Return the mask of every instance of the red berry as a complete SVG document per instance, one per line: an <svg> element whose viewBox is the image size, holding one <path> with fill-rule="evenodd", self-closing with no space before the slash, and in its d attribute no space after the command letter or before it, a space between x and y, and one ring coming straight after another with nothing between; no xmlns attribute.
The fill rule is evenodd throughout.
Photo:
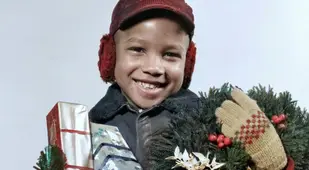
<svg viewBox="0 0 309 170"><path fill-rule="evenodd" d="M212 142L215 142L217 140L217 136L215 134L211 134L208 136L208 140Z"/></svg>
<svg viewBox="0 0 309 170"><path fill-rule="evenodd" d="M220 148L220 149L224 147L225 146L223 142L219 142L221 143L218 143L218 148Z"/></svg>
<svg viewBox="0 0 309 170"><path fill-rule="evenodd" d="M279 117L277 115L273 115L275 116L272 116L272 119L273 123L278 124L280 121Z"/></svg>
<svg viewBox="0 0 309 170"><path fill-rule="evenodd" d="M280 121L282 121L286 120L286 115L284 114L280 114L279 117Z"/></svg>
<svg viewBox="0 0 309 170"><path fill-rule="evenodd" d="M277 124L279 124L281 122L280 118L276 119L275 119L274 123Z"/></svg>
<svg viewBox="0 0 309 170"><path fill-rule="evenodd" d="M273 115L272 117L272 121L273 121L279 118L278 117L277 115Z"/></svg>
<svg viewBox="0 0 309 170"><path fill-rule="evenodd" d="M232 140L228 137L225 137L224 140L224 145L228 146L232 144Z"/></svg>
<svg viewBox="0 0 309 170"><path fill-rule="evenodd" d="M278 128L281 129L285 129L286 127L286 125L282 123L278 125Z"/></svg>
<svg viewBox="0 0 309 170"><path fill-rule="evenodd" d="M217 137L217 142L219 143L224 141L225 136L221 134Z"/></svg>

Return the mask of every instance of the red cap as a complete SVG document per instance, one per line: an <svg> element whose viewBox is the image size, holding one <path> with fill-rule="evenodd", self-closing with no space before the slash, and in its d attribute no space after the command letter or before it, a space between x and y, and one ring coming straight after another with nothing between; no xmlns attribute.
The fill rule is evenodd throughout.
<svg viewBox="0 0 309 170"><path fill-rule="evenodd" d="M194 17L192 9L184 0L119 0L117 4L114 9L112 16L112 21L110 27L110 35L114 35L116 32L121 26L125 21L141 13L150 10L158 9L165 10L172 12L180 16L186 24L188 24L190 30L188 31L193 32L194 28Z"/></svg>

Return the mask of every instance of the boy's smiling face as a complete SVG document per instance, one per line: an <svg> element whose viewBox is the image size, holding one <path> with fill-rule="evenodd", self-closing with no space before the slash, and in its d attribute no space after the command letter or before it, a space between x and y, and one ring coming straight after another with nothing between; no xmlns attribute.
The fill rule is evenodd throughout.
<svg viewBox="0 0 309 170"><path fill-rule="evenodd" d="M140 22L132 27L123 31L122 30L118 30L114 37L116 45L116 55L115 76L117 84L121 87L122 90L130 100L140 108L149 108L160 103L169 96L179 91L183 83L186 54L190 41L187 33L181 29L178 23L166 18L153 18Z"/></svg>

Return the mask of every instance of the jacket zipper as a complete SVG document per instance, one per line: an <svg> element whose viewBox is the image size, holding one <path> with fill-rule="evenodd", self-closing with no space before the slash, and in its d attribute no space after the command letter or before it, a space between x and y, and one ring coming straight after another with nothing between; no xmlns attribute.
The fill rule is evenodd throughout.
<svg viewBox="0 0 309 170"><path fill-rule="evenodd" d="M140 154L139 138L139 134L138 130L139 126L138 128L139 119L143 114L159 106L160 105L155 105L152 107L148 109L142 110L141 109L137 111L132 108L131 107L128 103L122 105L114 112L117 112L123 108L123 107L127 106L128 109L133 112L138 114L135 124L136 130L136 145L137 143L136 147L138 148L138 154ZM140 156L142 155L138 155Z"/></svg>
<svg viewBox="0 0 309 170"><path fill-rule="evenodd" d="M158 105L154 105L154 106L148 109L144 110L140 112L139 113L139 114L136 119L136 126L135 124L136 128L136 147L138 148L138 152L139 156L141 156L140 153L141 155L140 151L141 147L140 149L139 134L139 130L138 132L139 127L138 126L139 122L139 118L145 113L157 107L158 107Z"/></svg>

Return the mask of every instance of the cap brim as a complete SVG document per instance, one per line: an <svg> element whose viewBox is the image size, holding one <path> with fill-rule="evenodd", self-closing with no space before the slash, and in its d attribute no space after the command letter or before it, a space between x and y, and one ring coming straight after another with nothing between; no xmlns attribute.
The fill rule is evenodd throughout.
<svg viewBox="0 0 309 170"><path fill-rule="evenodd" d="M187 27L189 32L192 33L194 29L195 26L194 25L190 19L185 13L178 9L170 7L170 6L159 4L150 4L152 5L147 5L137 10L134 10L134 12L129 13L126 18L125 17L122 23L121 21L120 27L124 24L131 20L132 19L139 16L144 14L145 13L149 11L155 10L159 10L168 11L174 13L175 15L180 17L180 18L186 26Z"/></svg>

